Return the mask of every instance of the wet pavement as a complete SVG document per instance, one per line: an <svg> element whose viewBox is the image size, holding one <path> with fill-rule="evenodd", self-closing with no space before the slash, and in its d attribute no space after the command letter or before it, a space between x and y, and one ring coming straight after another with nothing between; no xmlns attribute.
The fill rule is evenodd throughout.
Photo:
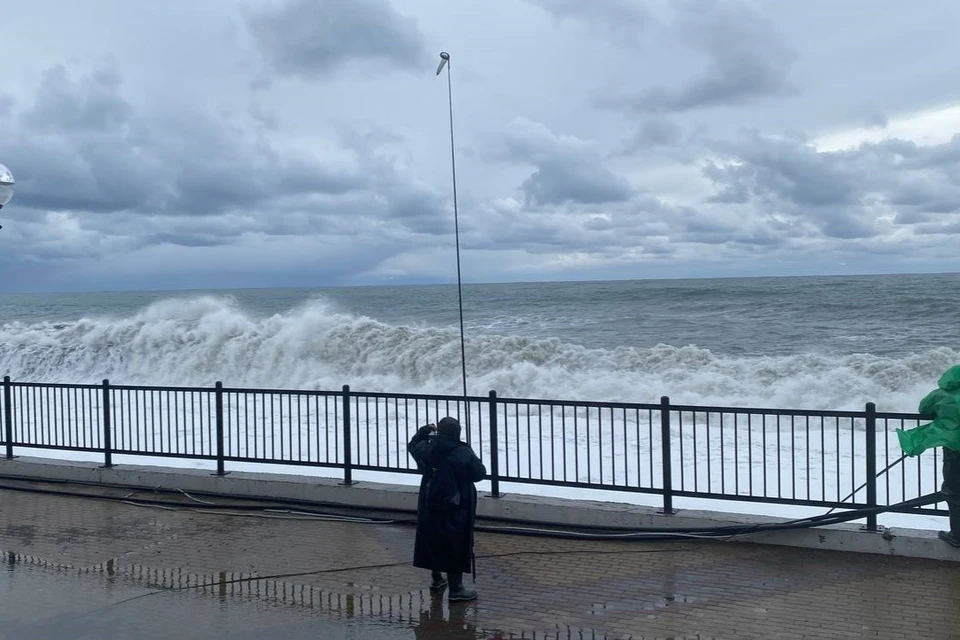
<svg viewBox="0 0 960 640"><path fill-rule="evenodd" d="M478 601L451 605L425 588L429 575L410 566L414 528L408 526L307 519L290 514L213 510L185 497L176 508L151 508L120 502L0 489L0 639L35 640L74 638L314 638L466 640L508 638L616 640L650 638L960 638L960 565L933 561L718 542L670 543L595 542L483 534L477 535Z"/></svg>
<svg viewBox="0 0 960 640"><path fill-rule="evenodd" d="M12 554L7 554L6 568L0 576L0 599L3 609L0 615L0 637L4 640L109 640L191 638L202 640L228 637L244 640L271 638L307 639L348 637L362 640L378 638L404 640L417 638L415 631L360 618L348 621L332 620L321 611L300 606L286 607L265 599L218 595L216 589L203 589L150 591L128 578L107 577L33 566L28 562L22 563Z"/></svg>

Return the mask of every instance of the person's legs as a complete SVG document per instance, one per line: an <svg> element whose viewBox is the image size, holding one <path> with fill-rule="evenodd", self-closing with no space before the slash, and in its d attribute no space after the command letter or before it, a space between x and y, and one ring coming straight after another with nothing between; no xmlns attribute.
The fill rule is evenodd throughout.
<svg viewBox="0 0 960 640"><path fill-rule="evenodd" d="M463 573L448 572L448 576L450 587L448 597L451 602L464 601L474 600L478 595L477 591L465 588L463 584Z"/></svg>
<svg viewBox="0 0 960 640"><path fill-rule="evenodd" d="M952 546L960 548L960 515L958 507L948 504L950 512L949 518L950 524L950 531L938 531L938 537Z"/></svg>
<svg viewBox="0 0 960 640"><path fill-rule="evenodd" d="M943 465L942 470L943 482L941 490L948 504L950 531L940 531L938 535L940 539L955 547L960 547L960 453L944 447L943 452Z"/></svg>
<svg viewBox="0 0 960 640"><path fill-rule="evenodd" d="M440 589L447 585L447 581L443 575L440 571L431 571L431 576L432 580L430 588L435 590Z"/></svg>
<svg viewBox="0 0 960 640"><path fill-rule="evenodd" d="M949 513L950 532L940 532L940 538L952 545L956 547L960 547L960 507L951 504L949 507L950 515Z"/></svg>

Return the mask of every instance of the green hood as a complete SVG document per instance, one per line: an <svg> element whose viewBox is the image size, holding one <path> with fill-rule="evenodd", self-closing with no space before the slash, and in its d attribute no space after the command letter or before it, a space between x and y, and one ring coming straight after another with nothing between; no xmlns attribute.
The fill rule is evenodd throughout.
<svg viewBox="0 0 960 640"><path fill-rule="evenodd" d="M941 446L960 452L960 365L949 368L938 380L938 388L932 391L920 401L918 410L921 414L934 416L933 422L908 430L897 429L898 440L905 454L915 456L930 448Z"/></svg>
<svg viewBox="0 0 960 640"><path fill-rule="evenodd" d="M953 393L960 391L960 364L947 370L941 377L938 382L939 388L945 391Z"/></svg>

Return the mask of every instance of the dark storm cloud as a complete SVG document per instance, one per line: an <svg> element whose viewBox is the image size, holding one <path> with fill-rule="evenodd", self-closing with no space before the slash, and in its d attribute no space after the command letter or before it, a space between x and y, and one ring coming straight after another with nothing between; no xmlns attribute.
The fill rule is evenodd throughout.
<svg viewBox="0 0 960 640"><path fill-rule="evenodd" d="M378 152L382 136L355 151L343 149L341 155L354 160L323 160L307 154L281 150L270 142L262 122L233 121L209 112L137 109L122 96L123 81L113 68L100 68L74 79L62 66L47 71L33 102L19 110L13 109L0 131L6 161L16 166L19 185L17 204L21 208L44 212L64 211L79 214L135 213L139 216L209 216L237 211L255 212L264 220L261 230L268 232L277 212L345 213L350 205L389 218L417 218L420 231L442 227L434 221L445 216L441 199L428 188L413 184L397 173L389 155Z"/></svg>
<svg viewBox="0 0 960 640"><path fill-rule="evenodd" d="M48 70L32 103L17 114L15 110L0 133L7 159L16 166L19 183L18 204L40 210L100 213L133 210L141 214L208 215L231 209L261 206L281 196L314 193L344 193L363 185L358 170L304 156L282 153L271 145L256 124L245 129L219 115L200 111L138 111L121 95L122 82L115 70L103 67L73 80L61 66Z"/></svg>
<svg viewBox="0 0 960 640"><path fill-rule="evenodd" d="M72 80L64 66L58 65L47 70L42 79L33 105L22 115L23 123L37 133L55 133L103 131L126 126L132 113L130 105L120 97L119 92L123 79L113 66L102 66L93 70L88 76L78 81Z"/></svg>
<svg viewBox="0 0 960 640"><path fill-rule="evenodd" d="M877 128L882 129L887 127L889 123L889 119L887 115L879 112L870 112L864 119L864 126L870 128Z"/></svg>
<svg viewBox="0 0 960 640"><path fill-rule="evenodd" d="M775 225L765 225L755 219L750 211L731 214L712 207L695 207L670 204L650 194L636 193L627 201L596 206L569 204L544 208L526 207L486 211L482 217L481 229L470 236L468 247L489 249L515 247L536 255L551 254L564 255L570 253L585 255L602 262L629 261L639 255L681 255L694 258L706 249L712 257L719 257L718 252L742 252L743 247L756 246L766 251L777 250L799 234L786 232Z"/></svg>
<svg viewBox="0 0 960 640"><path fill-rule="evenodd" d="M789 73L797 57L770 20L746 5L723 2L679 3L673 30L676 38L707 57L706 67L685 84L673 87L656 87L599 100L599 104L635 113L664 112L681 112L713 107L743 105L758 99L785 95L795 91L789 80Z"/></svg>
<svg viewBox="0 0 960 640"><path fill-rule="evenodd" d="M18 186L14 207L4 208L4 239L12 249L3 269L9 278L0 287L13 290L38 285L48 272L53 287L85 286L80 275L73 285L74 269L116 283L154 278L150 274L172 273L178 269L169 260L189 260L198 274L206 261L230 261L222 269L245 273L248 260L260 265L259 274L280 273L295 263L320 271L325 278L343 277L375 267L390 256L452 231L445 198L419 180L399 161L394 147L407 141L384 130L374 132L341 128L325 146L330 155L285 149L270 140L271 127L256 116L234 115L168 104L153 109L127 98L123 79L111 64L74 74L57 65L46 72L32 96L11 102L5 115L0 115L0 147L4 161L15 167ZM363 258L332 260L334 252L362 251ZM152 283L176 282L158 274ZM98 261L110 261L111 269L95 267ZM162 247L166 262L156 257ZM190 278L191 284L209 280ZM114 269L126 275L109 275Z"/></svg>
<svg viewBox="0 0 960 640"><path fill-rule="evenodd" d="M871 223L866 197L858 178L859 169L836 154L820 153L813 147L800 141L788 139L770 139L751 134L733 149L724 144L719 146L731 152L733 162L707 164L703 174L719 186L719 190L711 201L742 206L749 202L769 213L796 217L811 221L827 236L843 239L870 237L879 232Z"/></svg>
<svg viewBox="0 0 960 640"><path fill-rule="evenodd" d="M16 101L12 96L4 94L0 94L0 118L7 117L12 113Z"/></svg>
<svg viewBox="0 0 960 640"><path fill-rule="evenodd" d="M565 203L596 204L623 202L631 198L632 190L628 181L603 166L602 158L594 146L574 136L556 135L543 124L520 118L510 123L507 128L503 157L511 161L532 164L538 168L520 184L526 204L533 206L556 205Z"/></svg>
<svg viewBox="0 0 960 640"><path fill-rule="evenodd" d="M825 236L843 239L874 237L884 231L878 221L892 214L894 224L905 226L937 221L936 225L916 228L939 229L945 234L952 229L956 214L960 213L960 139L929 146L893 139L877 143L864 143L853 149L823 152L804 140L793 138L772 138L750 133L733 144L717 143L713 149L727 160L705 164L704 175L714 182L717 190L710 200L718 203L743 205L750 203L769 213L783 215L815 224Z"/></svg>
<svg viewBox="0 0 960 640"><path fill-rule="evenodd" d="M640 3L633 0L612 0L594 1L572 0L525 0L529 3L537 6L552 15L557 22L581 22L604 34L614 33L622 43L633 44L639 41L646 29L656 24L656 20Z"/></svg>
<svg viewBox="0 0 960 640"><path fill-rule="evenodd" d="M372 283L391 276L407 282L448 279L450 263L432 258L454 248L445 81L434 77L435 57L424 52L448 47L460 61L454 80L460 177L459 229L470 280L582 277L764 273L773 264L873 264L898 269L921 251L945 269L956 269L955 239L960 230L960 144L941 141L960 123L955 58L958 2L931 0L908 8L865 0L773 3L750 0L537 0L459 4L432 0L231 0L157 4L146 17L140 4L115 0L81 3L34 0L5 6L1 28L5 50L18 61L0 91L0 158L19 179L15 200L2 213L1 288L30 288L30 278L42 278L48 288L219 284ZM593 97L608 96L603 109Z"/></svg>
<svg viewBox="0 0 960 640"><path fill-rule="evenodd" d="M898 184L893 185L888 197L888 201L892 206L909 208L916 214L924 215L929 214L952 213L960 210L960 181L954 176L953 182L939 181L925 174L920 176L906 177Z"/></svg>
<svg viewBox="0 0 960 640"><path fill-rule="evenodd" d="M704 145L707 128L698 122L684 128L675 119L656 114L642 120L632 134L625 136L617 149L610 153L607 157L619 159L628 158L648 164L654 164L662 162L674 162L682 164L694 164L702 158L705 151Z"/></svg>
<svg viewBox="0 0 960 640"><path fill-rule="evenodd" d="M624 201L630 197L631 189L626 180L601 167L593 166L567 158L559 157L540 164L538 169L521 184L527 203L538 205L551 205L572 202L584 204L597 204Z"/></svg>
<svg viewBox="0 0 960 640"><path fill-rule="evenodd" d="M425 64L428 58L422 36L415 20L401 15L387 0L287 0L251 13L246 21L249 30L269 66L278 73L311 78L326 76L354 61L375 61L401 68L414 68Z"/></svg>
<svg viewBox="0 0 960 640"><path fill-rule="evenodd" d="M441 235L453 232L453 217L447 213L445 200L436 194L424 189L405 189L398 193L392 194L386 208L385 217L397 221L410 231L420 234Z"/></svg>
<svg viewBox="0 0 960 640"><path fill-rule="evenodd" d="M918 224L914 229L914 233L921 235L960 235L960 220L954 220L954 222Z"/></svg>
<svg viewBox="0 0 960 640"><path fill-rule="evenodd" d="M683 129L674 122L666 118L657 117L647 119L641 124L637 132L624 146L624 152L629 153L648 148L660 146L672 146L680 143L683 138Z"/></svg>
<svg viewBox="0 0 960 640"><path fill-rule="evenodd" d="M857 172L838 155L820 153L811 145L793 139L771 139L752 133L738 143L714 145L716 151L729 153L736 162L720 164L710 163L705 167L705 175L726 188L714 199L720 202L744 202L747 195L762 196L770 194L801 206L847 205L856 203L860 196Z"/></svg>

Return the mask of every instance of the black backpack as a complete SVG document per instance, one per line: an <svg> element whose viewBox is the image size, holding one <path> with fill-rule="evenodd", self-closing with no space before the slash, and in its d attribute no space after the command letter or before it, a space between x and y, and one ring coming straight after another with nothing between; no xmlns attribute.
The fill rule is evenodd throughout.
<svg viewBox="0 0 960 640"><path fill-rule="evenodd" d="M433 451L428 461L426 492L426 503L429 510L439 512L445 512L454 510L459 507L461 499L459 488L448 455L438 455Z"/></svg>

